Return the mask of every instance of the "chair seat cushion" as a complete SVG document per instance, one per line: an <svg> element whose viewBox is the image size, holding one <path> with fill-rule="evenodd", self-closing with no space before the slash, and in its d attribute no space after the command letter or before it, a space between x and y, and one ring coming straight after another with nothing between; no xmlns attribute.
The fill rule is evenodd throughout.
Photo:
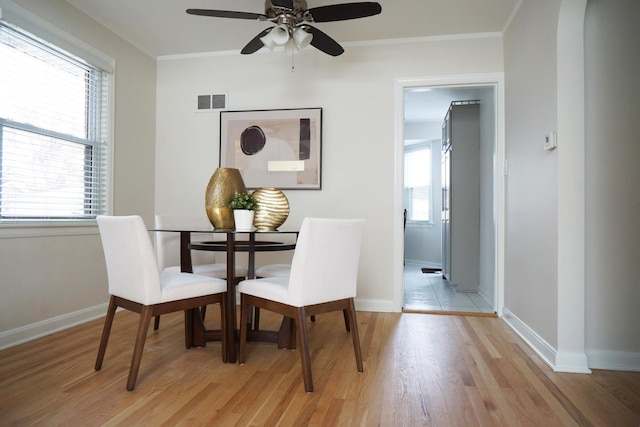
<svg viewBox="0 0 640 427"><path fill-rule="evenodd" d="M227 288L226 280L188 273L183 273L179 271L167 271L170 269L166 269L160 274L161 298L161 302L165 302L201 296L219 293L226 292Z"/></svg>
<svg viewBox="0 0 640 427"><path fill-rule="evenodd" d="M193 265L193 274L223 279L226 278L227 273L226 264L221 263L211 264ZM235 270L236 277L246 277L247 269L240 266L236 265ZM180 266L170 266L172 267L168 267L163 271L181 272Z"/></svg>
<svg viewBox="0 0 640 427"><path fill-rule="evenodd" d="M279 277L275 277L256 279L245 280L240 282L238 286L238 291L242 294L252 295L257 297L267 299L286 304L295 305L291 303L288 289L289 279L288 277L281 276Z"/></svg>
<svg viewBox="0 0 640 427"><path fill-rule="evenodd" d="M256 277L262 277L287 276L291 273L291 264L272 264L268 265L262 266L256 269L255 273Z"/></svg>

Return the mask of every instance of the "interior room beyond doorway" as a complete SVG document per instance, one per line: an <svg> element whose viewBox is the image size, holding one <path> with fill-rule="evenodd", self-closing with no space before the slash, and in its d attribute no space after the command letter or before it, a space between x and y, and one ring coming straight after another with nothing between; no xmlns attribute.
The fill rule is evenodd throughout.
<svg viewBox="0 0 640 427"><path fill-rule="evenodd" d="M495 262L495 233L493 221L494 157L496 142L496 111L495 88L492 84L483 86L414 87L404 88L404 208L408 210L404 228L404 284L403 309L413 311L439 311L481 313L493 313L496 283L494 268ZM479 242L474 246L478 271L476 284L460 293L457 282L454 287L440 272L443 265L443 194L442 141L443 123L452 101L478 100L480 105L478 116L478 144L477 161L480 167L477 185L480 197L474 208L478 211ZM423 177L417 180L411 169L417 169ZM429 155L415 154L424 149ZM417 165L415 159L421 159L421 163ZM466 199L465 204L472 203Z"/></svg>

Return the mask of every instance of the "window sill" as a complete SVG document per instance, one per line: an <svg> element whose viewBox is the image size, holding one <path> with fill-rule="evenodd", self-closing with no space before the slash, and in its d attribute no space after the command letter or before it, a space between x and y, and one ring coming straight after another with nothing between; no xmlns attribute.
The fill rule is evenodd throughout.
<svg viewBox="0 0 640 427"><path fill-rule="evenodd" d="M51 221L17 222L6 222L0 223L0 239L30 238L37 237L71 236L88 235L98 235L99 233L95 219L88 221L65 221L55 222Z"/></svg>
<svg viewBox="0 0 640 427"><path fill-rule="evenodd" d="M432 228L434 227L434 223L429 221L414 221L408 220L406 224L407 228Z"/></svg>

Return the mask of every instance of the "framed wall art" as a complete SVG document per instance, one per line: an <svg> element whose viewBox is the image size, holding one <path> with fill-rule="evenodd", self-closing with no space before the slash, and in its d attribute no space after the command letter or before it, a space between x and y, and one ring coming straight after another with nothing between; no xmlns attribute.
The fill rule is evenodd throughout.
<svg viewBox="0 0 640 427"><path fill-rule="evenodd" d="M220 166L239 169L246 187L250 189L265 187L273 187L281 189L321 189L322 108L317 108L303 109L258 110L246 111L220 111Z"/></svg>

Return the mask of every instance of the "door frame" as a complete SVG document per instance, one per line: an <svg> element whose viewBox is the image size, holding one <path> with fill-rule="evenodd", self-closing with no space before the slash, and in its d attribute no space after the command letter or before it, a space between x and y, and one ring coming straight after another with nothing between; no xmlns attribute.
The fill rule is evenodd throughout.
<svg viewBox="0 0 640 427"><path fill-rule="evenodd" d="M448 88L455 88L489 86L494 86L496 127L496 141L494 151L494 161L493 184L494 196L493 200L494 212L494 248L495 252L494 263L495 291L493 304L498 316L502 316L504 304L504 276L505 242L504 238L505 224L505 189L506 159L504 135L504 73L482 73L474 74L437 76L397 79L394 87L395 103L394 109L395 113L394 182L394 223L393 280L394 284L392 305L394 312L401 312L404 298L404 267L403 263L404 255L403 211L404 159L404 89L417 87Z"/></svg>

